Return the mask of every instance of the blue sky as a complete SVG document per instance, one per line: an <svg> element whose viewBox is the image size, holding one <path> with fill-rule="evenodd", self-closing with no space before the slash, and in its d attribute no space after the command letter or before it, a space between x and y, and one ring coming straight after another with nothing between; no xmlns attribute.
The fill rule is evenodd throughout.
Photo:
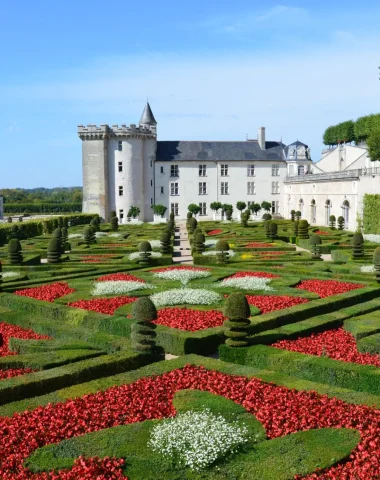
<svg viewBox="0 0 380 480"><path fill-rule="evenodd" d="M258 127L265 125L268 139L289 143L298 139L310 145L313 160L319 160L323 133L328 125L366 114L380 112L380 83L378 75L380 35L379 31L380 5L368 0L357 2L315 0L286 2L245 0L208 0L145 2L91 0L56 2L44 0L3 3L0 18L0 188L70 186L81 185L81 142L77 136L77 124L126 124L138 122L147 96L158 122L158 139L166 140L242 140L256 137Z"/></svg>

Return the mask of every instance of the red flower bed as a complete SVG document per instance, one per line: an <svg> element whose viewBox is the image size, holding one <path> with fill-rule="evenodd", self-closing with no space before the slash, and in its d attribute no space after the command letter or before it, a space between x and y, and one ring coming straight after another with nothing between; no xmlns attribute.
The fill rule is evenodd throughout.
<svg viewBox="0 0 380 480"><path fill-rule="evenodd" d="M63 282L56 282L58 283L49 284L27 289L15 291L14 293L17 295L30 297L36 299L43 300L49 302L53 302L55 299L63 297L71 293L75 292L75 289L70 288L67 283Z"/></svg>
<svg viewBox="0 0 380 480"><path fill-rule="evenodd" d="M208 236L217 235L224 232L222 231L224 230L218 229L213 230L208 232L207 233Z"/></svg>
<svg viewBox="0 0 380 480"><path fill-rule="evenodd" d="M206 268L187 266L189 265L179 265L177 266L165 267L153 270L149 270L153 273L156 273L174 270L181 270L200 271L209 271L212 269L210 268Z"/></svg>
<svg viewBox="0 0 380 480"><path fill-rule="evenodd" d="M183 330L190 331L194 331L221 326L226 319L222 313L222 312L215 310L201 311L203 310L195 310L184 308L164 308L158 311L158 319L153 323Z"/></svg>
<svg viewBox="0 0 380 480"><path fill-rule="evenodd" d="M10 352L8 345L9 339L12 337L22 339L33 339L37 340L44 339L50 339L51 337L45 335L41 335L36 333L29 329L25 329L18 326L5 323L0 323L0 334L3 340L3 344L0 346L0 357L11 355L16 355L16 352Z"/></svg>
<svg viewBox="0 0 380 480"><path fill-rule="evenodd" d="M103 246L108 247L131 247L131 245L123 243L112 243L108 244L101 244L102 248Z"/></svg>
<svg viewBox="0 0 380 480"><path fill-rule="evenodd" d="M91 259L106 258L113 257L117 255L118 254L98 254L96 255L82 255L81 258L84 259Z"/></svg>
<svg viewBox="0 0 380 480"><path fill-rule="evenodd" d="M245 246L247 248L272 248L275 246L272 244L266 243L252 242L254 243L250 243Z"/></svg>
<svg viewBox="0 0 380 480"><path fill-rule="evenodd" d="M141 279L129 274L125 273L117 273L113 274L110 274L102 276L95 280L99 282L104 281L134 281L142 283L146 283L145 280Z"/></svg>
<svg viewBox="0 0 380 480"><path fill-rule="evenodd" d="M330 296L344 293L356 289L362 288L366 285L361 284L342 282L337 281L333 280L305 280L300 283L296 288L309 291L318 294L320 298L324 298Z"/></svg>
<svg viewBox="0 0 380 480"><path fill-rule="evenodd" d="M19 369L14 369L0 370L0 380L6 379L18 376L25 374L30 373L38 370L33 370L30 368L21 368Z"/></svg>
<svg viewBox="0 0 380 480"><path fill-rule="evenodd" d="M314 232L315 234L320 235L329 235L329 232L321 231L322 230L318 230Z"/></svg>
<svg viewBox="0 0 380 480"><path fill-rule="evenodd" d="M324 355L330 358L347 362L352 362L364 365L372 365L380 367L380 356L372 354L358 352L355 338L352 335L341 328L337 329L331 330L325 332L294 340L284 340L276 342L272 346L276 348L313 355L320 356Z"/></svg>
<svg viewBox="0 0 380 480"><path fill-rule="evenodd" d="M74 302L68 303L68 306L92 311L109 315L113 315L116 309L124 305L135 302L137 299L137 297L119 296L120 297L106 298L102 298L87 300L81 300Z"/></svg>
<svg viewBox="0 0 380 480"><path fill-rule="evenodd" d="M260 309L261 313L266 313L287 308L308 302L308 299L296 297L288 296L280 296L258 295L246 295L249 304L254 306Z"/></svg>
<svg viewBox="0 0 380 480"><path fill-rule="evenodd" d="M264 278L280 278L280 276L271 273L258 271L242 271L244 272L239 272L228 277L229 279L234 278L255 277Z"/></svg>
<svg viewBox="0 0 380 480"><path fill-rule="evenodd" d="M311 479L349 479L368 480L380 477L380 411L361 405L348 404L343 401L313 392L291 390L285 387L265 383L259 379L234 376L215 371L209 371L202 367L188 366L180 369L147 378L142 378L131 384L118 386L53 405L49 404L32 410L0 418L0 477L4 480L48 480L101 479L105 480L122 479L120 467L124 462L107 459L78 460L73 468L56 473L43 473L33 474L23 466L23 461L36 449L42 446L107 428L152 419L166 418L175 414L172 401L176 391L193 388L221 395L242 405L262 423L270 439L309 429L332 428L357 428L361 435L360 443L345 462L307 477ZM95 477L94 470L87 476L87 469L101 469L102 476Z"/></svg>
<svg viewBox="0 0 380 480"><path fill-rule="evenodd" d="M266 252L263 251L258 253L259 256L277 256L286 254L287 252L280 251L276 251Z"/></svg>

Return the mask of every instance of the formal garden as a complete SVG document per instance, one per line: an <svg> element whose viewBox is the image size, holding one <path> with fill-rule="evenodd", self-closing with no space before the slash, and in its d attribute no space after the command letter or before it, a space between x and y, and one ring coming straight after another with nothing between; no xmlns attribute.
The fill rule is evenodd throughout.
<svg viewBox="0 0 380 480"><path fill-rule="evenodd" d="M132 222L120 225L113 214L110 223L101 223L97 215L75 215L0 225L0 476L2 480L47 479L213 480L372 479L380 477L380 236L347 231L341 218L331 217L329 227L310 226L296 211L289 220L273 219L269 213L257 222L247 210L238 221L203 221L189 212L187 222L176 222L172 215L167 223ZM193 262L183 263L176 257L179 227L188 236Z"/></svg>

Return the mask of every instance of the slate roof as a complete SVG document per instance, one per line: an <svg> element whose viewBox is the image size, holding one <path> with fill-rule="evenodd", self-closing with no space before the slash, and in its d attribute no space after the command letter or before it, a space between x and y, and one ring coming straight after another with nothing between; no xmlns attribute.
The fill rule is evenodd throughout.
<svg viewBox="0 0 380 480"><path fill-rule="evenodd" d="M266 150L261 150L257 140L246 141L158 141L157 146L156 161L247 161L251 160L272 161L285 161L285 157L282 143L266 141Z"/></svg>
<svg viewBox="0 0 380 480"><path fill-rule="evenodd" d="M157 123L152 112L152 111L148 101L146 104L140 120L139 123L139 125L157 125Z"/></svg>

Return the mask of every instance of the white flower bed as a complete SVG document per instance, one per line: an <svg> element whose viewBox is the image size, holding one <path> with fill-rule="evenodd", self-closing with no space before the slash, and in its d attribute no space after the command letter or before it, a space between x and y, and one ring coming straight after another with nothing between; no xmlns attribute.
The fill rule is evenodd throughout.
<svg viewBox="0 0 380 480"><path fill-rule="evenodd" d="M165 306L169 306L185 304L194 305L208 305L218 303L222 297L218 294L210 290L202 289L180 288L182 289L173 289L155 294L150 297L156 307Z"/></svg>
<svg viewBox="0 0 380 480"><path fill-rule="evenodd" d="M152 248L160 248L161 246L161 241L156 239L157 240L149 240L149 244L150 243Z"/></svg>
<svg viewBox="0 0 380 480"><path fill-rule="evenodd" d="M363 273L374 273L375 271L374 265L364 265L360 267L360 271Z"/></svg>
<svg viewBox="0 0 380 480"><path fill-rule="evenodd" d="M128 256L129 260L135 260L139 258L139 252L134 252ZM159 252L151 252L151 257L154 258L158 258L162 257L162 254Z"/></svg>
<svg viewBox="0 0 380 480"><path fill-rule="evenodd" d="M199 278L205 278L211 275L210 271L196 270L175 269L171 269L165 271L154 273L154 276L163 279L167 280L180 281L184 286L188 284L191 280Z"/></svg>
<svg viewBox="0 0 380 480"><path fill-rule="evenodd" d="M209 240L205 240L205 246L206 248L210 248L215 247L216 244L218 240L214 240L210 239Z"/></svg>
<svg viewBox="0 0 380 480"><path fill-rule="evenodd" d="M3 272L2 275L3 278L8 278L18 276L21 274L18 272L10 271L8 272Z"/></svg>
<svg viewBox="0 0 380 480"><path fill-rule="evenodd" d="M242 278L227 278L221 281L218 286L223 287L231 287L239 289L248 290L259 290L272 291L276 290L268 285L271 282L271 278L251 277L244 277Z"/></svg>
<svg viewBox="0 0 380 480"><path fill-rule="evenodd" d="M84 238L83 234L76 234L72 233L68 235L68 239L73 239L77 238L78 239L82 239Z"/></svg>
<svg viewBox="0 0 380 480"><path fill-rule="evenodd" d="M121 237L121 234L117 233L116 233L109 234L109 237L113 237L117 238Z"/></svg>
<svg viewBox="0 0 380 480"><path fill-rule="evenodd" d="M95 234L96 238L98 238L107 236L109 235L105 232L96 232Z"/></svg>
<svg viewBox="0 0 380 480"><path fill-rule="evenodd" d="M215 415L206 409L200 412L190 411L178 415L155 426L152 430L148 446L170 460L175 460L179 465L191 468L196 471L202 470L227 454L236 453L241 446L250 441L247 427L236 422L228 423L224 417Z"/></svg>
<svg viewBox="0 0 380 480"><path fill-rule="evenodd" d="M369 242L380 244L380 235L376 234L363 234L363 235L364 240L371 241Z"/></svg>
<svg viewBox="0 0 380 480"><path fill-rule="evenodd" d="M217 254L218 253L214 250L212 251L210 251L202 252L202 255L209 256L213 256ZM231 258L235 256L235 254L234 250L229 250L228 253Z"/></svg>
<svg viewBox="0 0 380 480"><path fill-rule="evenodd" d="M150 289L157 288L151 284L134 281L104 281L102 282L95 282L94 287L91 292L91 295L95 296L99 295L124 294L137 290L144 289Z"/></svg>

